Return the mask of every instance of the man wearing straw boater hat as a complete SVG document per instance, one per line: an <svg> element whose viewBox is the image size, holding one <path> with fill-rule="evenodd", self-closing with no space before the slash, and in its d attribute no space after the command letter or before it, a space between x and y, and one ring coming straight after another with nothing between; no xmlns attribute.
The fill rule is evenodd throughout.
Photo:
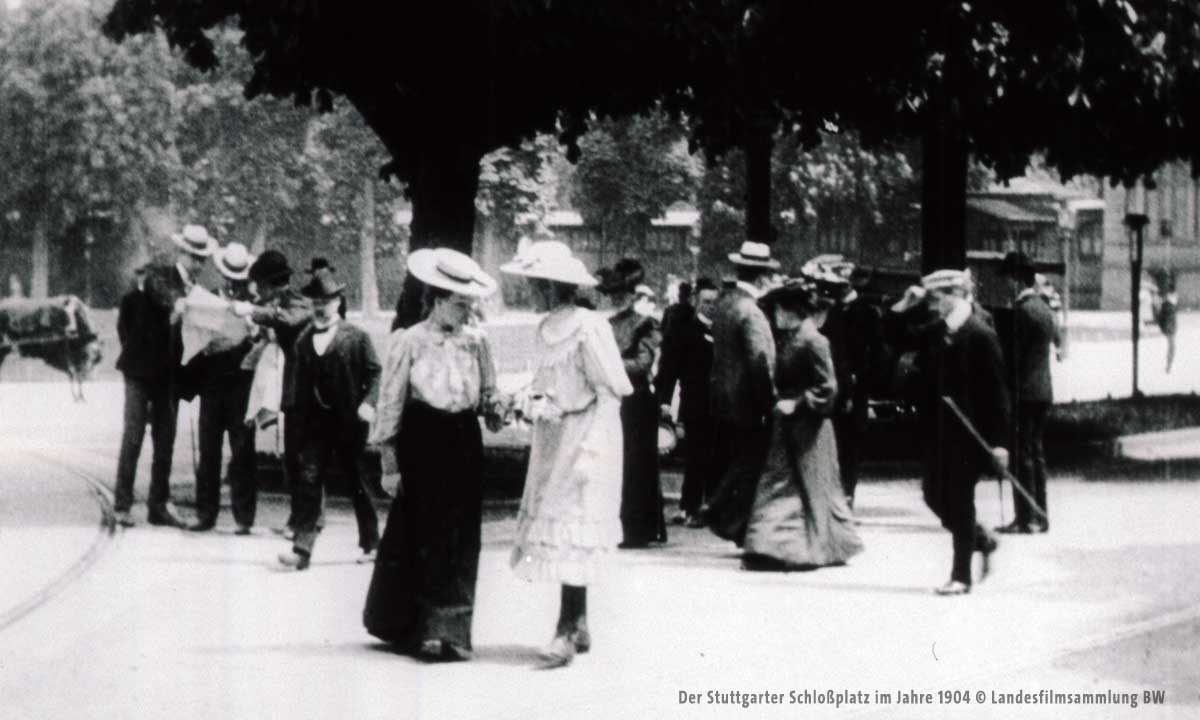
<svg viewBox="0 0 1200 720"><path fill-rule="evenodd" d="M149 419L153 449L147 519L150 524L180 527L184 524L171 509L169 483L176 429L180 388L183 378L179 367L183 349L179 323L184 298L195 283L195 277L216 248L216 242L201 225L187 225L170 239L177 250L174 264L156 263L146 266L140 290L127 297L121 307L137 312L123 312L117 323L123 351L117 363L125 378L125 404L122 443L118 462L114 501L117 523L127 527L134 524L130 511L137 463Z"/></svg>
<svg viewBox="0 0 1200 720"><path fill-rule="evenodd" d="M299 483L295 491L295 532L292 552L279 555L281 565L303 571L309 567L315 542L321 530L325 490L339 469L354 507L363 562L372 560L379 542L378 519L360 473L359 458L364 449L369 424L374 420L381 368L369 336L364 331L340 319L338 309L346 285L336 281L330 269L322 268L313 273L313 279L300 291L313 302L312 322L298 337L294 351L295 368L284 391L283 410L289 423L298 423L301 442Z"/></svg>
<svg viewBox="0 0 1200 720"><path fill-rule="evenodd" d="M923 491L926 502L953 536L952 577L936 591L943 595L962 595L972 590L972 555L977 551L983 554L983 575L988 575L990 558L998 542L977 522L974 498L976 483L984 473L1001 472L1008 465L1007 441L1009 406L1003 357L996 333L974 312L967 296L966 272L948 268L924 276L921 287L911 287L889 312L889 323L921 313L922 325L908 334L917 348L919 435L923 449L924 471Z"/></svg>
<svg viewBox="0 0 1200 720"><path fill-rule="evenodd" d="M765 459L770 437L768 421L774 400L773 374L776 350L769 323L757 302L769 287L781 264L773 258L769 244L746 241L737 252L728 255L735 268L737 282L720 299L713 322L713 363L710 378L710 392L717 442L713 469L721 479L707 508L702 514L704 520L717 536L742 544L759 474Z"/></svg>
<svg viewBox="0 0 1200 720"><path fill-rule="evenodd" d="M232 510L238 535L249 535L254 522L256 502L254 430L243 423L253 376L252 370L243 369L243 363L254 344L250 334L238 344L219 338L214 340L187 365L199 384L199 464L197 469L196 520L188 529L198 532L210 531L215 527L220 507L220 487L224 436L228 434L231 454L228 470ZM255 259L242 244L233 242L216 252L212 260L225 283L219 295L231 302L249 301L249 270Z"/></svg>
<svg viewBox="0 0 1200 720"><path fill-rule="evenodd" d="M234 313L248 318L256 325L272 334L284 357L282 387L287 388L294 372L296 339L312 320L312 302L291 285L292 270L286 257L279 250L269 249L262 253L250 266L249 278L254 284L258 296L257 303L233 302ZM282 464L284 479L291 495L291 509L285 526L275 530L289 539L294 537L296 506L295 490L299 485L300 469L299 460L301 444L299 420L290 423L285 415L283 425L283 449ZM261 339L259 348L249 356L243 366L246 370L254 370L256 354L271 341L269 337Z"/></svg>

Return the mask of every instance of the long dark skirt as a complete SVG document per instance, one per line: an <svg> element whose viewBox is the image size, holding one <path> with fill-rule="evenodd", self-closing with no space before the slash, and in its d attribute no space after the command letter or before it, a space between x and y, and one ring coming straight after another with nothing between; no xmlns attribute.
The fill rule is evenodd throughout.
<svg viewBox="0 0 1200 720"><path fill-rule="evenodd" d="M652 542L665 542L667 538L663 502L658 465L657 435L658 407L648 388L637 388L633 394L622 399L621 414L624 447L621 516L624 544L639 546Z"/></svg>
<svg viewBox="0 0 1200 720"><path fill-rule="evenodd" d="M364 611L364 625L371 635L412 650L425 640L444 639L467 651L471 648L471 626L481 540L482 489L482 444L479 423L473 412L449 414L412 401L405 410L396 448L402 484L390 509Z"/></svg>

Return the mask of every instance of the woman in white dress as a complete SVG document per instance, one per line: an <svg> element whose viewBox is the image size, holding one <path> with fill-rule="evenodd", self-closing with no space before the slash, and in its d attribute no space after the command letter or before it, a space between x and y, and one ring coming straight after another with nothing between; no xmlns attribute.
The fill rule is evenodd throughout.
<svg viewBox="0 0 1200 720"><path fill-rule="evenodd" d="M620 398L633 392L610 325L602 316L575 304L576 288L596 286L597 282L564 243L553 241L533 242L500 270L505 273L529 278L540 308L548 312L537 327L532 383L519 411L534 424L531 454L511 561L515 573L527 580L557 581L562 586L561 608L553 641L543 652L544 667L560 667L591 647L586 617L587 586L594 580L602 564L623 539L620 517L623 455Z"/></svg>

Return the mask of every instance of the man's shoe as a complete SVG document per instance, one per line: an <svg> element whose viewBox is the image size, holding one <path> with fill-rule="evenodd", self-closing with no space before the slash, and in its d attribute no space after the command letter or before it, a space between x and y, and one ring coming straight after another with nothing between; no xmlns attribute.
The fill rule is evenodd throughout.
<svg viewBox="0 0 1200 720"><path fill-rule="evenodd" d="M248 536L252 534L252 528L250 525L238 524L234 532L235 535L242 536Z"/></svg>
<svg viewBox="0 0 1200 720"><path fill-rule="evenodd" d="M689 520L689 514L681 511L674 515L671 519L671 524L678 525L682 525Z"/></svg>
<svg viewBox="0 0 1200 720"><path fill-rule="evenodd" d="M701 528L705 527L705 523L702 517L698 513L693 515L689 516L685 524L686 528Z"/></svg>
<svg viewBox="0 0 1200 720"><path fill-rule="evenodd" d="M169 510L163 509L149 514L147 521L150 525L171 527L184 528L186 523Z"/></svg>
<svg viewBox="0 0 1200 720"><path fill-rule="evenodd" d="M215 529L216 521L198 520L187 526L187 529L192 532L207 532Z"/></svg>
<svg viewBox="0 0 1200 720"><path fill-rule="evenodd" d="M1040 534L1043 533L1047 533L1049 529L1049 525L1048 522L1043 522L1036 525L1032 528L1032 532Z"/></svg>
<svg viewBox="0 0 1200 720"><path fill-rule="evenodd" d="M310 556L303 553L290 552L279 554L278 561L282 566L300 571L308 569L310 562Z"/></svg>
<svg viewBox="0 0 1200 720"><path fill-rule="evenodd" d="M136 522L131 515L129 511L118 511L114 513L114 521L118 526L127 528L136 527Z"/></svg>
<svg viewBox="0 0 1200 720"><path fill-rule="evenodd" d="M1030 534L1034 531L1028 524L1019 522L1015 520L1007 525L996 528L996 531L1005 534Z"/></svg>
<svg viewBox="0 0 1200 720"><path fill-rule="evenodd" d="M363 552L356 561L359 564L374 564L377 558L377 549L368 550Z"/></svg>
<svg viewBox="0 0 1200 720"><path fill-rule="evenodd" d="M286 527L282 527L272 528L272 532L283 537L286 540L294 540L295 536L295 532L293 528L284 526Z"/></svg>
<svg viewBox="0 0 1200 720"><path fill-rule="evenodd" d="M971 586L967 584L956 580L952 580L942 586L935 589L935 593L939 595L946 596L962 595L970 593Z"/></svg>

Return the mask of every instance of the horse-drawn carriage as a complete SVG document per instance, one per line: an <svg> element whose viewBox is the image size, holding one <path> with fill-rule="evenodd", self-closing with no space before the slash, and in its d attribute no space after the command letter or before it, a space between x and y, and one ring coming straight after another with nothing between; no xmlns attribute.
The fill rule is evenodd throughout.
<svg viewBox="0 0 1200 720"><path fill-rule="evenodd" d="M20 298L0 299L0 365L13 352L20 356L40 359L68 375L73 398L78 402L83 401L83 383L102 358L101 344L87 306L76 296L64 295L39 300Z"/></svg>

